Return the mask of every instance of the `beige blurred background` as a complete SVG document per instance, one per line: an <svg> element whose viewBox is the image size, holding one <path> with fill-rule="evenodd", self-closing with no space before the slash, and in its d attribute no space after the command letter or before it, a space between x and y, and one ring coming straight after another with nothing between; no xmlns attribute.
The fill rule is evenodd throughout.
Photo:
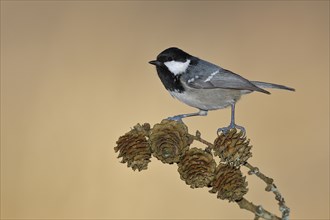
<svg viewBox="0 0 330 220"><path fill-rule="evenodd" d="M239 209L236 204L219 200L206 189L191 189L181 181L175 165L169 166L153 158L147 171L135 172L119 162L113 148L117 139L137 123L148 122L153 125L166 117L195 110L171 98L159 80L154 67L147 63L162 50L171 46L177 46L193 54L225 67L250 79L284 84L296 88L296 93L274 90L271 96L255 93L243 98L237 105L237 123L245 126L253 147L253 157L249 161L274 179L292 211L292 219L329 219L329 1L260 2L192 1L173 2L129 1L1 1L1 218L82 219L150 219L253 219L253 214ZM207 117L192 118L184 120L192 133L198 128L210 142L216 137L216 129L229 124L230 114L228 109L208 113ZM273 195L264 191L265 185L253 176L247 176L250 190L246 198L279 215L278 207Z"/></svg>

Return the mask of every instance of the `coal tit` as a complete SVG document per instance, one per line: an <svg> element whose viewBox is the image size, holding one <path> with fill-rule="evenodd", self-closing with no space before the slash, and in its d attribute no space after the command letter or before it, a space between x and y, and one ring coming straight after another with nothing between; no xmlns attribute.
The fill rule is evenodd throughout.
<svg viewBox="0 0 330 220"><path fill-rule="evenodd" d="M176 47L172 47L163 51L158 55L156 60L153 60L148 63L156 66L157 73L163 84L171 95L187 105L197 108L199 112L195 113L176 115L168 119L181 121L182 118L194 116L206 116L209 110L215 110L225 108L231 106L231 121L228 127L219 128L218 132L226 132L230 129L237 128L245 132L244 127L235 124L235 104L243 94L248 94L255 91L267 94L271 94L263 88L273 88L294 91L294 89L286 86L270 83L255 81L249 81L241 76L221 67L191 55Z"/></svg>

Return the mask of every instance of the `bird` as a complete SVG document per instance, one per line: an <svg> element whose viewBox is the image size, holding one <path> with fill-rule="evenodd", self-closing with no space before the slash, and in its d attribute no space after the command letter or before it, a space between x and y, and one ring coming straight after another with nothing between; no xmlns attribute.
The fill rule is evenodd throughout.
<svg viewBox="0 0 330 220"><path fill-rule="evenodd" d="M148 62L155 66L159 77L165 88L173 97L186 104L199 110L198 112L185 114L176 115L167 119L171 120L180 121L184 118L195 116L206 116L208 111L222 109L231 107L231 118L229 126L219 128L217 132L227 133L231 129L235 128L241 130L245 135L245 127L235 124L235 105L242 95L248 94L254 92L260 92L266 94L271 94L266 89L282 89L292 91L296 89L282 85L271 83L256 81L251 81L231 71L192 55L176 47L170 47L159 53L156 59Z"/></svg>

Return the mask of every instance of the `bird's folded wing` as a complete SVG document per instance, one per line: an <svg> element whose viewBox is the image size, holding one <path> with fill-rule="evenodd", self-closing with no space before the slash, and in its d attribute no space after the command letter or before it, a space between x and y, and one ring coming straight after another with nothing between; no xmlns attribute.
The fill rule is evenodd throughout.
<svg viewBox="0 0 330 220"><path fill-rule="evenodd" d="M265 93L270 94L269 92L263 89L258 87L252 83L248 80L242 77L241 76L230 71L214 65L210 69L210 64L205 61L201 61L206 63L204 64L202 63L199 64L199 68L190 68L189 73L190 77L186 79L187 85L193 88L200 89L209 89L220 88L227 89L244 90L257 91ZM209 66L206 68L205 64Z"/></svg>

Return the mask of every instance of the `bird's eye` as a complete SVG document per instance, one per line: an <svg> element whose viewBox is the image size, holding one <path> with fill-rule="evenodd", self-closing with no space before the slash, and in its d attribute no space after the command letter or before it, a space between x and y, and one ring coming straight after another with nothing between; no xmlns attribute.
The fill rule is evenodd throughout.
<svg viewBox="0 0 330 220"><path fill-rule="evenodd" d="M174 59L172 57L168 57L167 61L172 61Z"/></svg>

